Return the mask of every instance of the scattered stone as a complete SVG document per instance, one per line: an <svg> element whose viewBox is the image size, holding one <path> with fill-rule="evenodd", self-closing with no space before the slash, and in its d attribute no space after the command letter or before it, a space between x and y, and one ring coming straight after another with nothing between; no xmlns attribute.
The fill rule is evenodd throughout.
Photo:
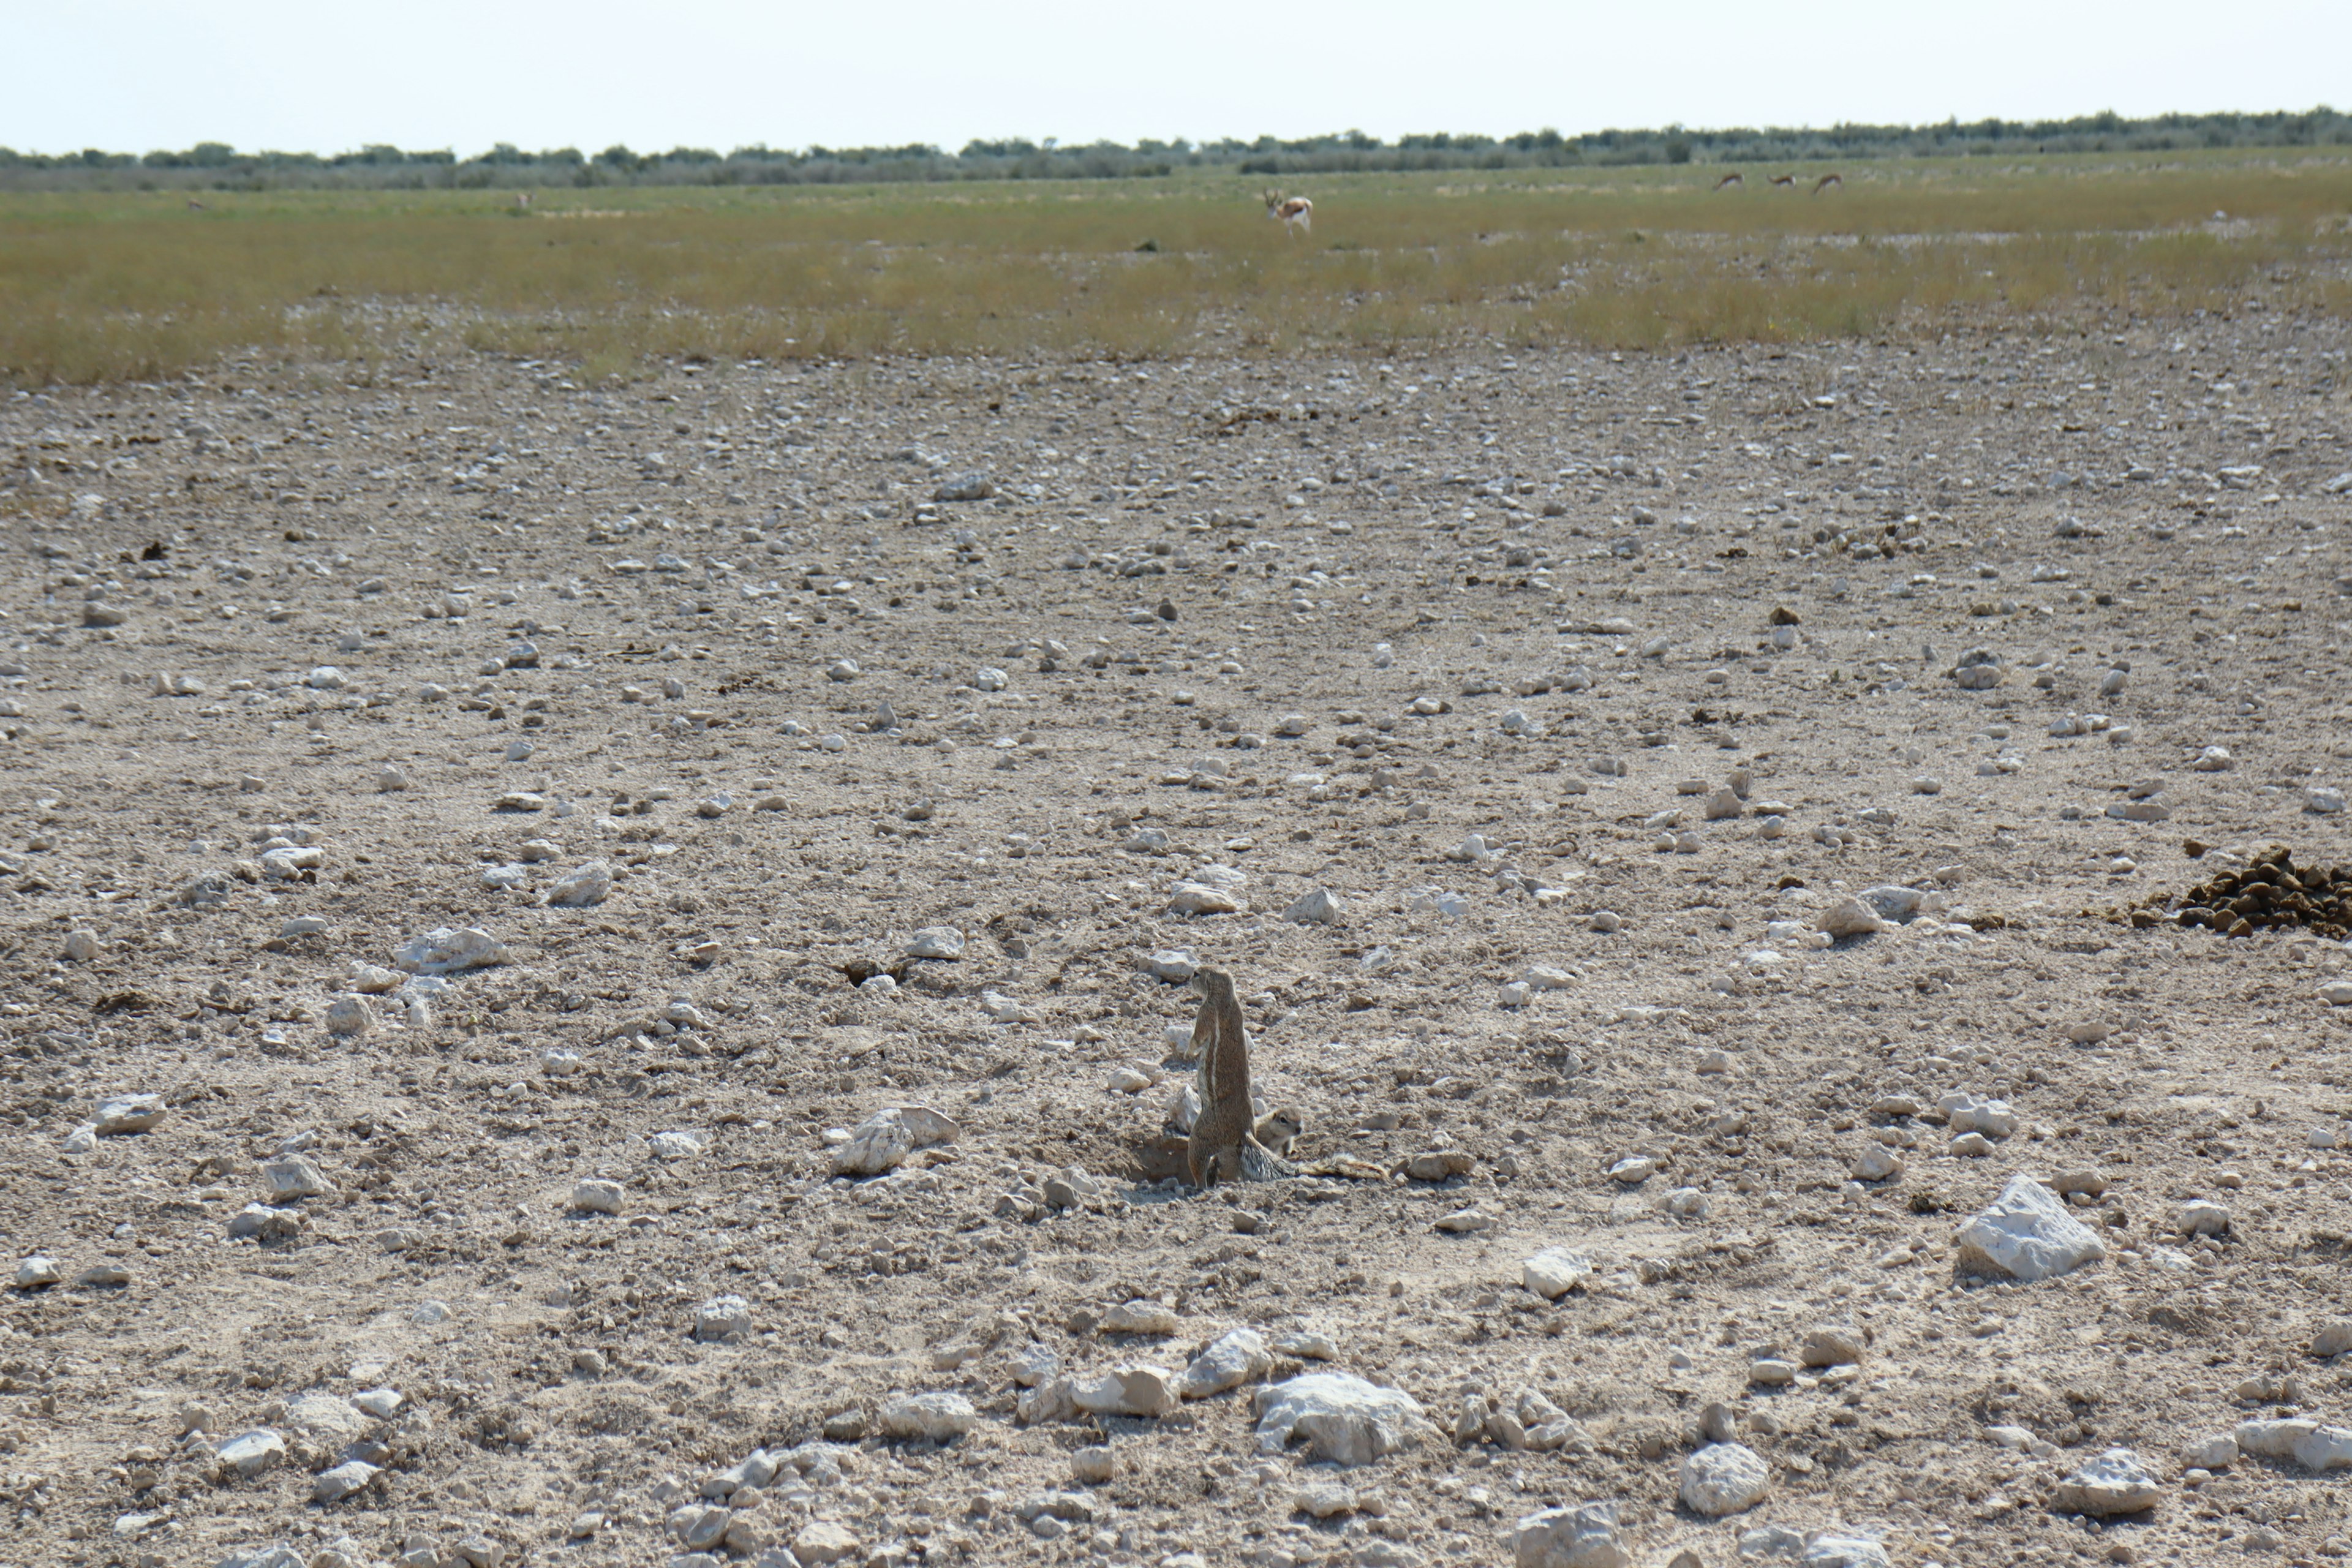
<svg viewBox="0 0 2352 1568"><path fill-rule="evenodd" d="M930 927L916 930L904 950L904 956L913 959L957 960L961 958L967 941L960 931L947 927Z"/></svg>
<svg viewBox="0 0 2352 1568"><path fill-rule="evenodd" d="M2161 1496L2160 1483L2132 1449L2111 1448L2079 1468L2057 1487L2050 1501L2053 1511L2104 1517L2138 1512L2154 1507Z"/></svg>
<svg viewBox="0 0 2352 1568"><path fill-rule="evenodd" d="M317 1165L304 1154L292 1153L261 1163L259 1173L268 1189L272 1203L285 1204L332 1194L336 1189Z"/></svg>
<svg viewBox="0 0 2352 1568"><path fill-rule="evenodd" d="M801 1529L791 1542L791 1552L799 1563L811 1568L820 1568L856 1558L860 1551L859 1538L845 1526L827 1521L814 1521Z"/></svg>
<svg viewBox="0 0 2352 1568"><path fill-rule="evenodd" d="M345 995L336 998L327 1008L323 1021L330 1035L341 1039L351 1039L366 1036L373 1030L376 1023L375 1014L366 1004L355 996Z"/></svg>
<svg viewBox="0 0 2352 1568"><path fill-rule="evenodd" d="M1101 1415L1160 1416L1176 1408L1179 1401L1174 1375L1159 1367L1139 1363L1118 1366L1094 1378L1066 1381L1070 1399L1076 1408Z"/></svg>
<svg viewBox="0 0 2352 1568"><path fill-rule="evenodd" d="M1865 1357L1865 1345L1861 1332L1849 1327L1831 1325L1817 1328L1808 1332L1801 1342L1801 1358L1805 1366L1818 1368L1860 1363Z"/></svg>
<svg viewBox="0 0 2352 1568"><path fill-rule="evenodd" d="M273 1429L263 1427L250 1430L223 1443L216 1450L216 1457L225 1467L241 1478L249 1479L271 1469L287 1457L287 1446L281 1435Z"/></svg>
<svg viewBox="0 0 2352 1568"><path fill-rule="evenodd" d="M883 1432L899 1439L945 1443L970 1433L978 1422L978 1413L970 1400L960 1394L941 1391L919 1394L896 1394L881 1405L877 1418Z"/></svg>
<svg viewBox="0 0 2352 1568"><path fill-rule="evenodd" d="M1860 899L1849 897L1840 900L1822 914L1817 922L1817 929L1834 939L1841 939L1880 932L1887 929L1887 922Z"/></svg>
<svg viewBox="0 0 2352 1568"><path fill-rule="evenodd" d="M311 1500L322 1506L328 1506L346 1500L366 1489L379 1473L379 1467L356 1459L352 1459L320 1473L313 1481Z"/></svg>
<svg viewBox="0 0 2352 1568"><path fill-rule="evenodd" d="M1285 912L1285 919L1295 923L1333 925L1340 924L1344 912L1344 905L1338 896L1324 889L1317 889L1294 902Z"/></svg>
<svg viewBox="0 0 2352 1568"><path fill-rule="evenodd" d="M2067 1214L2061 1200L2031 1176L2016 1175L2011 1178L1995 1203L1971 1218L1956 1234L1961 1267L1969 1271L2007 1277L2027 1284L2061 1274L2106 1255L2104 1245L2093 1232Z"/></svg>
<svg viewBox="0 0 2352 1568"><path fill-rule="evenodd" d="M1261 1377L1272 1369L1273 1358L1261 1333L1247 1327L1230 1330L1202 1349L1178 1380L1177 1390L1180 1399L1203 1399Z"/></svg>
<svg viewBox="0 0 2352 1568"><path fill-rule="evenodd" d="M1714 1443L1699 1448L1685 1458L1680 1472L1679 1494L1684 1503L1695 1511L1709 1517L1722 1517L1745 1510L1761 1500L1770 1489L1770 1474L1763 1459L1752 1450L1738 1443Z"/></svg>
<svg viewBox="0 0 2352 1568"><path fill-rule="evenodd" d="M848 1141L830 1152L829 1167L834 1175L874 1175L895 1168L917 1150L955 1141L960 1131L954 1121L932 1109L919 1106L893 1107L877 1113L854 1130Z"/></svg>
<svg viewBox="0 0 2352 1568"><path fill-rule="evenodd" d="M1549 1246L1519 1266L1519 1282L1546 1300L1557 1300L1592 1278L1592 1258L1569 1246Z"/></svg>
<svg viewBox="0 0 2352 1568"><path fill-rule="evenodd" d="M697 1311L693 1337L700 1342L741 1343L748 1342L754 1331L750 1305L744 1298L732 1294L719 1296L702 1305Z"/></svg>
<svg viewBox="0 0 2352 1568"><path fill-rule="evenodd" d="M1178 1320L1174 1311L1159 1301L1139 1298L1113 1307L1105 1312L1097 1327L1100 1332L1165 1336L1177 1332Z"/></svg>
<svg viewBox="0 0 2352 1568"><path fill-rule="evenodd" d="M394 955L396 966L409 973L439 976L509 963L508 949L479 928L438 928L410 939Z"/></svg>
<svg viewBox="0 0 2352 1568"><path fill-rule="evenodd" d="M155 1094L135 1094L108 1098L98 1104L93 1126L100 1136L117 1136L148 1131L160 1123L167 1113L167 1108L162 1097Z"/></svg>
<svg viewBox="0 0 2352 1568"><path fill-rule="evenodd" d="M549 906L577 908L593 906L603 902L611 893L614 880L613 867L606 860L595 859L587 862L562 877L550 886L545 900Z"/></svg>
<svg viewBox="0 0 2352 1568"><path fill-rule="evenodd" d="M2242 1452L2276 1458L2289 1458L2306 1468L2321 1471L2352 1468L2352 1427L2323 1424L2310 1419L2258 1419L2240 1423L2232 1435L2237 1447Z"/></svg>
<svg viewBox="0 0 2352 1568"><path fill-rule="evenodd" d="M1308 1373L1258 1389L1253 1397L1258 1452L1277 1456L1295 1439L1306 1442L1308 1458L1352 1468L1415 1445L1433 1431L1420 1405L1408 1395L1341 1373Z"/></svg>

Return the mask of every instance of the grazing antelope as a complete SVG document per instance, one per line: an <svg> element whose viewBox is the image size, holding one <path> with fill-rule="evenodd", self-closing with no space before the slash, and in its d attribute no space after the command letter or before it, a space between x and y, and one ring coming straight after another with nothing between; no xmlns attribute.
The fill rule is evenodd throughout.
<svg viewBox="0 0 2352 1568"><path fill-rule="evenodd" d="M1713 188L1718 192L1723 189L1734 185L1744 185L1744 176L1738 171L1723 175Z"/></svg>
<svg viewBox="0 0 2352 1568"><path fill-rule="evenodd" d="M528 191L517 191L515 195L515 207L520 212L526 212L531 207L532 195Z"/></svg>
<svg viewBox="0 0 2352 1568"><path fill-rule="evenodd" d="M203 211L207 210L202 203L193 198L189 198L186 202L187 210L197 211Z"/></svg>
<svg viewBox="0 0 2352 1568"><path fill-rule="evenodd" d="M1770 178L1769 184L1775 187L1792 187L1795 176L1791 173Z"/></svg>
<svg viewBox="0 0 2352 1568"><path fill-rule="evenodd" d="M1837 185L1842 188L1842 177L1837 173L1831 173L1822 176L1813 188L1811 194L1818 195L1823 190L1832 185Z"/></svg>
<svg viewBox="0 0 2352 1568"><path fill-rule="evenodd" d="M1296 229L1311 233L1312 201L1303 196L1283 196L1278 191L1269 190L1264 193L1268 216L1285 223L1286 234Z"/></svg>

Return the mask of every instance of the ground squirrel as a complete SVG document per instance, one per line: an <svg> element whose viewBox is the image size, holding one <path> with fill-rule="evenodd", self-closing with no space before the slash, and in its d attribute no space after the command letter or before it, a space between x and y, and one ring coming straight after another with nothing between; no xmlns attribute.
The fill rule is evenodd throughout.
<svg viewBox="0 0 2352 1568"><path fill-rule="evenodd" d="M1258 1141L1254 1130L1246 1034L1230 974L1203 967L1194 975L1193 987L1203 998L1193 1030L1193 1045L1199 1059L1198 1087L1201 1108L1187 1145L1186 1166L1193 1184L1205 1187L1219 1180L1264 1180L1288 1173L1287 1165ZM1267 1121L1283 1125L1279 1113Z"/></svg>
<svg viewBox="0 0 2352 1568"><path fill-rule="evenodd" d="M1295 1141L1305 1130L1304 1116L1296 1110L1286 1106L1277 1108L1257 1120L1253 1129L1253 1135L1258 1143L1276 1156L1287 1156Z"/></svg>

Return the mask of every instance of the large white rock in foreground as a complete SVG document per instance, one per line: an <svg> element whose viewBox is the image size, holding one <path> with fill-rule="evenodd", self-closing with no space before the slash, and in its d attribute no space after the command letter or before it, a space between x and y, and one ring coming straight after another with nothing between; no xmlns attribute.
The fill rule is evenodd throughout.
<svg viewBox="0 0 2352 1568"><path fill-rule="evenodd" d="M2054 1194L2029 1175L2011 1176L1995 1203L1969 1220L1956 1234L1963 1269L2032 1282L2064 1273L2105 1256L2105 1247L2095 1233L2072 1216Z"/></svg>
<svg viewBox="0 0 2352 1568"><path fill-rule="evenodd" d="M1256 1390L1253 1399L1258 1450L1265 1454L1280 1454L1295 1437L1307 1444L1307 1457L1345 1466L1361 1465L1418 1443L1432 1428L1417 1401L1400 1391L1380 1387L1349 1373L1307 1373Z"/></svg>
<svg viewBox="0 0 2352 1568"><path fill-rule="evenodd" d="M1515 1568L1629 1568L1633 1560L1618 1537L1615 1505L1602 1502L1548 1509L1519 1520L1514 1534Z"/></svg>

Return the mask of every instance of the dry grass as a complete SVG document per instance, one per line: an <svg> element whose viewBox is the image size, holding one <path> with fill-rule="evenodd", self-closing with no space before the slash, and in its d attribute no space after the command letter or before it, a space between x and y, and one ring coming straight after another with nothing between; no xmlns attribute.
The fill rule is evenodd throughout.
<svg viewBox="0 0 2352 1568"><path fill-rule="evenodd" d="M297 193L210 196L206 212L185 211L177 195L23 195L0 198L0 377L16 385L165 377L248 349L352 361L462 343L613 374L651 354L752 357L1066 352L1156 356L1214 347L1353 346L1381 353L1460 337L1633 347L1704 342L1811 340L1931 329L1961 311L2056 325L2093 316L2230 308L2255 289L2274 306L2336 310L2350 303L2352 158L2235 153L2186 159L2051 159L2003 164L1888 163L1848 170L1844 187L1818 196L1753 187L1712 195L1713 169L1571 171L1484 177L1385 175L1318 180L1315 236L1286 237L1232 179L843 190L547 192L531 217L511 215L491 193Z"/></svg>

